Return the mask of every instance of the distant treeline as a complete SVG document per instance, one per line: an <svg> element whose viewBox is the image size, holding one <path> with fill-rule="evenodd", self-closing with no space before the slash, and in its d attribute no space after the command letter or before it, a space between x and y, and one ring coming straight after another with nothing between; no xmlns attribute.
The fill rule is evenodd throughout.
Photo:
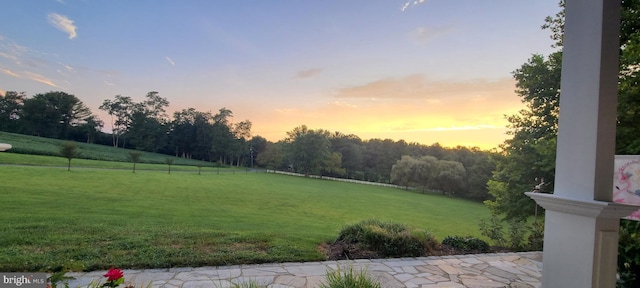
<svg viewBox="0 0 640 288"><path fill-rule="evenodd" d="M437 143L429 146L417 143L408 143L403 140L379 139L362 140L356 135L317 129L309 129L303 125L288 132L286 139L273 143L260 136L252 136L251 129L252 123L248 120L232 123L230 119L233 115L231 110L222 108L215 114L190 108L174 112L171 118L165 113L170 101L155 92L148 92L143 102L134 102L131 97L118 95L111 99L105 99L99 109L109 113L108 124L113 132L109 134L102 132L105 124L78 97L63 92L53 91L28 97L24 92L7 91L0 99L0 131L85 142L166 154L186 158L247 167L257 166L287 171L401 185L444 192L461 197L483 200L488 198L486 183L495 167L493 159L498 154L467 147L444 148ZM415 164L426 159L436 159L432 164Z"/></svg>

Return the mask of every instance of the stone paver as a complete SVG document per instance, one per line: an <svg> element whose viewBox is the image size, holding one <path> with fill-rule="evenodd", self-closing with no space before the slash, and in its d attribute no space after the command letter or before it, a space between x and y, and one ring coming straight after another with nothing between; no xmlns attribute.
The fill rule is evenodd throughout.
<svg viewBox="0 0 640 288"><path fill-rule="evenodd" d="M472 287L539 288L542 268L542 252L525 252L519 253L465 255L438 257L422 257L414 258L330 261L306 263L282 263L220 267L210 267L133 270L124 270L125 284L133 284L139 287L168 288L233 287L241 283L252 282L268 288L306 288L317 287L324 281L327 271L344 270L350 268L357 272L365 271L385 288L465 288ZM69 281L69 287L88 287L92 281L101 281L103 272L95 271L83 273L67 273L75 280Z"/></svg>

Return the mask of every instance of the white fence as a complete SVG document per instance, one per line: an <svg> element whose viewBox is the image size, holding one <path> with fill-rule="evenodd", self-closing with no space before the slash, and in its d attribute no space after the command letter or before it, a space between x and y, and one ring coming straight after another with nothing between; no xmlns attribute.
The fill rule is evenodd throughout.
<svg viewBox="0 0 640 288"><path fill-rule="evenodd" d="M353 183L369 185L396 188L405 189L405 187L392 184L381 183L365 181L349 179L331 177L315 175L310 175L307 177L311 178L322 179L336 181ZM289 172L273 170L268 170L267 168L266 172L269 173L281 174L286 175L304 177L304 174Z"/></svg>

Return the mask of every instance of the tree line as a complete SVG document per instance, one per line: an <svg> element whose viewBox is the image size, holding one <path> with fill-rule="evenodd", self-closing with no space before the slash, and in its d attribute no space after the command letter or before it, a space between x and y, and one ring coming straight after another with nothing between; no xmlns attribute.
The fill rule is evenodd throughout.
<svg viewBox="0 0 640 288"><path fill-rule="evenodd" d="M495 168L494 159L499 154L474 148L460 146L453 148L445 148L438 144L426 145L418 143L408 143L404 140L378 139L361 140L357 135L329 131L322 129L311 129L304 125L287 132L287 138L274 143L268 142L266 147L257 158L257 163L267 168L302 173L306 175L311 174L385 183L391 183L403 186L426 190L437 190L455 196L485 201L489 196L485 185ZM439 165L424 166L418 171L416 167L408 164L426 157Z"/></svg>
<svg viewBox="0 0 640 288"><path fill-rule="evenodd" d="M112 99L105 99L99 109L108 113L112 130L110 134L102 132L105 124L76 96L60 91L52 91L28 97L25 92L8 91L0 99L0 131L114 146L213 162L218 161L223 164L232 165L243 165L248 161L251 145L261 147L266 140L259 136L251 138L251 122L247 120L236 123L230 122L233 115L231 110L222 108L215 114L190 108L174 112L171 119L166 112L170 102L156 91L148 92L143 101L135 103L130 96L117 95Z"/></svg>
<svg viewBox="0 0 640 288"><path fill-rule="evenodd" d="M128 96L117 95L110 99L105 99L98 108L109 115L108 123L113 133L102 133L105 124L76 96L61 91L52 91L28 97L24 92L7 91L0 99L0 131L85 142L158 153L230 165L251 167L255 165L280 170L377 182L399 184L403 186L444 191L452 195L482 200L487 199L488 193L485 185L494 167L491 153L474 148L459 147L445 148L436 143L430 146L387 139L362 140L358 136L320 129L309 129L304 124L288 132L285 139L273 143L258 135L252 136L251 130L252 124L249 120L233 123L231 110L222 108L216 113L198 111L193 107L174 112L171 118L167 113L170 102L155 91L148 92L143 101L137 102ZM431 171L441 175L438 181L431 177L427 186L424 181L405 182L397 174L404 160L403 156L417 158L429 156L442 161L456 161L464 171L454 177L448 166L433 166L433 169L449 169L446 171ZM456 181L458 185L444 184L443 175L451 175L449 183ZM393 173L394 164L397 168Z"/></svg>

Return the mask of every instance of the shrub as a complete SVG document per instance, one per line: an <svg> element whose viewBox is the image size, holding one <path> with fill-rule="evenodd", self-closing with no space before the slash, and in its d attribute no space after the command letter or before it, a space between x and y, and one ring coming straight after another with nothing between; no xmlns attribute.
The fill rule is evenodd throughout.
<svg viewBox="0 0 640 288"><path fill-rule="evenodd" d="M403 224L384 222L374 219L369 219L353 225L349 225L342 229L336 241L348 244L356 245L358 249L375 252L380 257L405 257L410 256L414 257L424 255L425 251L433 250L437 246L437 242L433 236L429 233L424 233L419 236L417 232L412 234Z"/></svg>
<svg viewBox="0 0 640 288"><path fill-rule="evenodd" d="M367 276L366 269L359 272L354 272L353 267L349 267L345 272L341 272L339 265L338 269L333 271L328 271L326 275L326 283L322 283L318 286L321 288L381 288L381 284Z"/></svg>
<svg viewBox="0 0 640 288"><path fill-rule="evenodd" d="M466 252L474 251L483 252L489 252L489 245L484 241L480 239L469 236L465 237L457 236L446 236L442 242L443 245L449 246L453 248L460 249Z"/></svg>
<svg viewBox="0 0 640 288"><path fill-rule="evenodd" d="M531 228L531 232L528 237L528 242L525 249L531 251L542 251L543 247L544 239L544 221L537 221L532 224Z"/></svg>
<svg viewBox="0 0 640 288"><path fill-rule="evenodd" d="M620 226L618 252L618 263L617 267L619 276L618 282L616 286L622 288L639 287L640 281L636 275L640 275L640 222L629 220L621 220Z"/></svg>
<svg viewBox="0 0 640 288"><path fill-rule="evenodd" d="M504 247L506 242L504 236L503 227L503 223L497 216L493 215L489 220L485 219L482 219L479 224L479 228L482 235L487 237L492 240L494 245Z"/></svg>
<svg viewBox="0 0 640 288"><path fill-rule="evenodd" d="M544 224L533 223L531 227L527 226L525 221L519 220L512 220L504 221L500 220L498 216L494 215L488 220L486 219L480 220L479 227L481 234L491 239L494 245L508 248L513 251L534 250L539 250L542 248ZM504 227L505 221L508 226L506 230ZM524 241L527 236L528 241ZM505 235L505 229L506 231L506 238Z"/></svg>
<svg viewBox="0 0 640 288"><path fill-rule="evenodd" d="M525 244L523 243L524 241L527 228L524 221L514 220L509 220L508 223L509 228L508 231L508 246L511 250L520 251L524 250Z"/></svg>

